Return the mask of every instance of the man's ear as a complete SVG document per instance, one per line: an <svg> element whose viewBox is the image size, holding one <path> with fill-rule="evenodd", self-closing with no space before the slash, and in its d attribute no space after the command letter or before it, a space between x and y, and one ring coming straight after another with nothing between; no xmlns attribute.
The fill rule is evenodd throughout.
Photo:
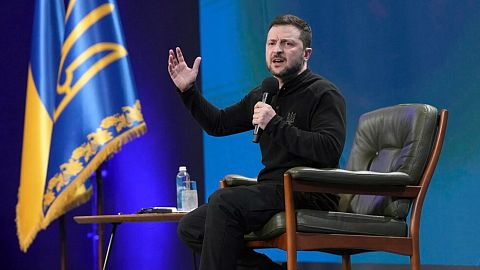
<svg viewBox="0 0 480 270"><path fill-rule="evenodd" d="M306 48L304 51L304 60L307 61L310 57L312 53L313 49L312 51L312 48Z"/></svg>

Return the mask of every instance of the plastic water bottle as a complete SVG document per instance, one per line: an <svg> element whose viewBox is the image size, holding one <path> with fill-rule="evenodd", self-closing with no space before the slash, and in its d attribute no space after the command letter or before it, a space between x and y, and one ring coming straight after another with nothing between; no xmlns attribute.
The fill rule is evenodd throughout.
<svg viewBox="0 0 480 270"><path fill-rule="evenodd" d="M177 207L178 211L183 211L183 206L182 202L184 197L183 194L185 187L184 181L185 182L190 181L190 177L187 171L186 166L180 166L176 177L176 181L177 201Z"/></svg>
<svg viewBox="0 0 480 270"><path fill-rule="evenodd" d="M177 193L177 207L178 211L182 211L187 212L192 210L198 207L198 197L197 192L196 181L191 180L189 175L185 166L180 166L176 177Z"/></svg>

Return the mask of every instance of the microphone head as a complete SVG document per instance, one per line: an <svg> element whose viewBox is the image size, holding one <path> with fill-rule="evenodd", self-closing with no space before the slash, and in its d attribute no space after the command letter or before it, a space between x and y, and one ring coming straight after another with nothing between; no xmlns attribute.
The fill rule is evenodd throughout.
<svg viewBox="0 0 480 270"><path fill-rule="evenodd" d="M270 94L268 95L274 95L278 92L279 88L279 84L278 80L275 77L271 76L273 77L268 77L264 79L261 86L262 92L266 92Z"/></svg>

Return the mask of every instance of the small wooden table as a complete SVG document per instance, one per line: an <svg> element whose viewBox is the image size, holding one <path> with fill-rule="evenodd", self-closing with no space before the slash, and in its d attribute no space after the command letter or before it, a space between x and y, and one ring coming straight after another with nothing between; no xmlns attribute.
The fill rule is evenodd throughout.
<svg viewBox="0 0 480 270"><path fill-rule="evenodd" d="M177 212L173 213L166 213L144 214L128 214L108 215L86 216L75 216L74 219L77 223L82 224L90 224L109 223L113 225L107 250L103 264L103 269L105 270L107 265L108 259L112 248L116 230L118 225L124 222L169 222L178 221L188 213L182 212Z"/></svg>

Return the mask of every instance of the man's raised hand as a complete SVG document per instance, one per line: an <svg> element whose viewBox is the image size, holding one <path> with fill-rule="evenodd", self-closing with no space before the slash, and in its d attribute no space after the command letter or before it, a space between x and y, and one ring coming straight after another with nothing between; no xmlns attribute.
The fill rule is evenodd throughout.
<svg viewBox="0 0 480 270"><path fill-rule="evenodd" d="M168 70L171 78L174 83L179 90L183 92L191 87L194 83L198 74L201 58L197 57L195 60L192 68L189 68L186 63L180 48L178 46L176 49L176 56L172 49L169 50L168 65Z"/></svg>

